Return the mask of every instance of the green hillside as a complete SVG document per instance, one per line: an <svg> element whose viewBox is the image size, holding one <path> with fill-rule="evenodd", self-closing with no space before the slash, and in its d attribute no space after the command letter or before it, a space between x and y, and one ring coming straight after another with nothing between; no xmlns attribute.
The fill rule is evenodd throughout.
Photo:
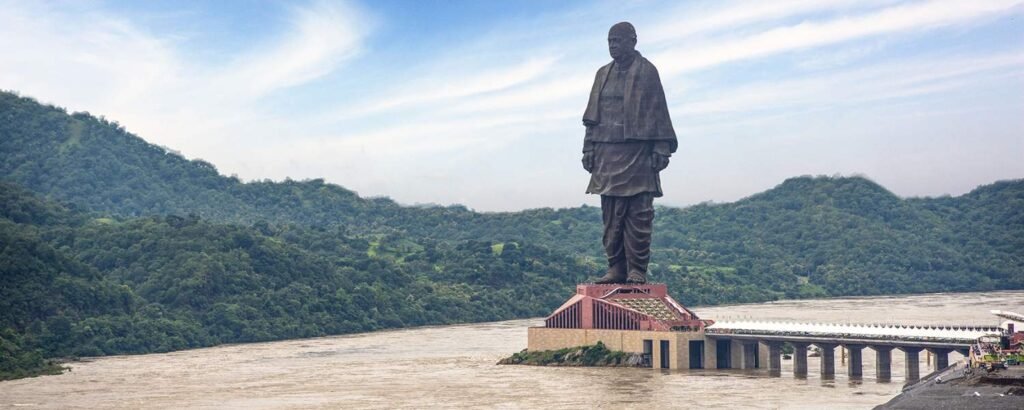
<svg viewBox="0 0 1024 410"><path fill-rule="evenodd" d="M36 367L46 369L44 357L80 356L158 352L228 343L261 341L338 334L408 326L488 321L543 315L562 301L565 291L581 278L574 260L531 245L504 244L499 254L489 242L440 243L432 240L408 241L396 235L357 238L338 229L260 224L249 226L212 223L194 215L108 219L48 202L13 184L0 183L0 273L0 338L1 378L22 375L17 371Z"/></svg>
<svg viewBox="0 0 1024 410"><path fill-rule="evenodd" d="M322 180L248 183L220 175L210 163L189 160L134 136L113 122L0 92L0 276L0 373L45 368L44 357L164 351L217 344L344 333L403 326L494 320L544 315L572 293L572 285L602 271L600 210L592 207L529 210L509 213L476 213L461 207L403 207L387 199L366 199ZM901 199L866 178L797 177L770 190L733 203L658 209L650 278L667 283L676 297L688 305L761 301L788 298L1024 288L1024 180L996 182L959 197Z"/></svg>

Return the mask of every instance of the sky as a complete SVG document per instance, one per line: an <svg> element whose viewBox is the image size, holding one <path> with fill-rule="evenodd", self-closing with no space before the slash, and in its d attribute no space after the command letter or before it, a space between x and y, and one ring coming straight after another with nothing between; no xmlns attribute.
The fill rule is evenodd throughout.
<svg viewBox="0 0 1024 410"><path fill-rule="evenodd" d="M660 72L680 146L661 178L665 194L657 203L671 206L734 201L774 187L787 178L804 175L864 175L903 197L957 195L999 180L1024 178L1024 0L920 1L873 0L673 1L430 1L14 1L0 0L0 88L75 111L85 111L118 122L147 141L214 164L220 172L247 181L321 178L368 196L388 196L403 204L461 204L481 212L600 204L597 196L584 194L589 176L580 165L583 131L581 119L596 69L609 62L606 30L618 21L631 21L638 30L638 49Z"/></svg>

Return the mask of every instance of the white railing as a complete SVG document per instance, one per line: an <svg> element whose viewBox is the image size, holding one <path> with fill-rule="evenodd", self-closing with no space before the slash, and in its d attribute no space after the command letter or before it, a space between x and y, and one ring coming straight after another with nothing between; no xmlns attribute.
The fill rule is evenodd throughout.
<svg viewBox="0 0 1024 410"><path fill-rule="evenodd" d="M1000 328L989 326L951 325L923 326L890 324L857 324L811 323L765 321L725 321L717 322L706 328L708 334L733 334L779 336L827 337L841 339L863 339L941 341L952 341L964 343L970 343L983 336L1000 334Z"/></svg>

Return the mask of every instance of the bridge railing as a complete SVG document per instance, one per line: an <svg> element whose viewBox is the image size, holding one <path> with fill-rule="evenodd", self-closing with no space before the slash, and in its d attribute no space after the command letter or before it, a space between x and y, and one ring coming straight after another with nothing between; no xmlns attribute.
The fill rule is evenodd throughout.
<svg viewBox="0 0 1024 410"><path fill-rule="evenodd" d="M808 337L870 340L970 343L984 335L998 335L1002 331L998 327L966 325L962 326L950 325L928 326L907 325L803 323L763 321L746 321L738 322L722 321L706 328L707 334L731 334Z"/></svg>

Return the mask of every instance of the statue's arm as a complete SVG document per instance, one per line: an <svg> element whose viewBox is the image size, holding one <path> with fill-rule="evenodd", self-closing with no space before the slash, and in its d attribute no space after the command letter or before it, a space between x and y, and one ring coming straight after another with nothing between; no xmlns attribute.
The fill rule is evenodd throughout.
<svg viewBox="0 0 1024 410"><path fill-rule="evenodd" d="M652 142L652 152L659 155L666 157L670 157L672 153L671 151L671 147L669 142L664 140L661 140Z"/></svg>
<svg viewBox="0 0 1024 410"><path fill-rule="evenodd" d="M583 146L583 152L582 163L583 167L588 173L593 171L594 163L594 144L591 139L591 135L593 126L584 121L586 128L585 136Z"/></svg>
<svg viewBox="0 0 1024 410"><path fill-rule="evenodd" d="M599 117L598 108L600 91L607 76L607 72L611 65L611 63L597 70L586 109L583 116L583 124L586 129L583 147L583 152L582 165L587 172L592 172L594 168L594 143L592 140L592 134L595 128L599 123Z"/></svg>
<svg viewBox="0 0 1024 410"><path fill-rule="evenodd" d="M667 167L667 158L676 151L677 147L676 135L672 125L671 118L668 109L664 88L657 69L653 64L649 64L649 77L654 88L654 97L655 99L654 110L659 113L656 116L658 123L657 129L659 136L663 138L671 134L671 139L662 140L656 141L653 152L660 154L666 158L665 165Z"/></svg>
<svg viewBox="0 0 1024 410"><path fill-rule="evenodd" d="M651 143L652 144L651 151L651 160L652 168L656 171L660 171L667 168L671 154L671 147L669 141L656 141Z"/></svg>

